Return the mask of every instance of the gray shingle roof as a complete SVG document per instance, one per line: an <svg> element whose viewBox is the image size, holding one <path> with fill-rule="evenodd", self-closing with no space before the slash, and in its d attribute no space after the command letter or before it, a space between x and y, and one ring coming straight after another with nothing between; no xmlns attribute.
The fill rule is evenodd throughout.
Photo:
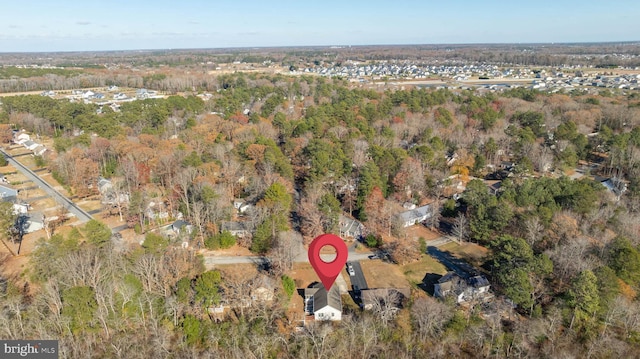
<svg viewBox="0 0 640 359"><path fill-rule="evenodd" d="M399 214L400 218L405 222L415 221L416 220L425 216L426 216L428 217L431 213L431 205L423 205L425 206L418 207L412 210L406 211Z"/></svg>
<svg viewBox="0 0 640 359"><path fill-rule="evenodd" d="M341 296L337 285L332 286L329 292L327 292L324 286L320 283L316 283L311 287L305 289L305 296L309 295L313 295L314 312L324 307L329 306L339 311L342 311L342 307Z"/></svg>
<svg viewBox="0 0 640 359"><path fill-rule="evenodd" d="M4 186L0 185L0 200L7 201L12 201L16 200L18 192L14 189Z"/></svg>

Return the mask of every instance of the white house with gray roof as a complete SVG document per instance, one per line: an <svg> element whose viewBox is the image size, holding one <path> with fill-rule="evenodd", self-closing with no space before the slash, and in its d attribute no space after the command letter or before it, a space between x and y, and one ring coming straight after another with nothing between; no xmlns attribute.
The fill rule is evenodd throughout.
<svg viewBox="0 0 640 359"><path fill-rule="evenodd" d="M328 293L322 283L317 283L305 289L305 312L309 315L313 314L315 321L325 321L329 320L333 321L337 321L341 320L342 310L342 305L341 296L337 285L333 285Z"/></svg>
<svg viewBox="0 0 640 359"><path fill-rule="evenodd" d="M339 217L339 225L340 237L345 238L350 237L356 239L361 238L364 234L365 227L362 223L354 219L348 217L341 214Z"/></svg>
<svg viewBox="0 0 640 359"><path fill-rule="evenodd" d="M433 215L431 205L426 205L419 207L403 212L398 215L402 222L404 227L409 227L416 224L423 222L428 219Z"/></svg>

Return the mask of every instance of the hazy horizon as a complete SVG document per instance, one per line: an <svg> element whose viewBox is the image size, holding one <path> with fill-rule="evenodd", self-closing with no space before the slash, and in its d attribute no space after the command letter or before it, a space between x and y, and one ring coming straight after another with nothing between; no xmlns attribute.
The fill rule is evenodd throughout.
<svg viewBox="0 0 640 359"><path fill-rule="evenodd" d="M337 44L315 45L299 45L277 46L240 46L218 47L151 48L92 50L24 51L4 51L0 50L0 54L33 54L42 53L59 54L68 53L102 53L133 52L177 51L207 51L230 50L256 50L279 49L298 49L307 48L312 49L333 48L340 49L353 47L353 48L376 47L401 47L414 46L425 47L434 46L470 47L486 45L487 46L497 46L506 45L515 46L519 45L524 46L542 46L549 45L553 46L572 45L625 44L640 44L640 40L630 40L628 41L612 41L590 42L507 42L500 43L498 42L492 43L439 43L373 44Z"/></svg>
<svg viewBox="0 0 640 359"><path fill-rule="evenodd" d="M319 4L307 4L285 0L276 4L254 1L208 3L202 0L186 1L178 4L162 0L151 3L138 3L115 0L106 4L72 0L61 3L35 0L7 4L2 8L8 19L0 24L0 52L42 52L121 51L180 49L216 49L233 48L358 46L435 44L533 44L623 42L638 41L640 32L640 3L624 0L615 6L597 1L566 1L561 3L545 0L530 4L521 3L505 4L495 0L481 2L459 1L452 3L425 1L398 1L391 4L381 1L365 1L340 2L332 0Z"/></svg>

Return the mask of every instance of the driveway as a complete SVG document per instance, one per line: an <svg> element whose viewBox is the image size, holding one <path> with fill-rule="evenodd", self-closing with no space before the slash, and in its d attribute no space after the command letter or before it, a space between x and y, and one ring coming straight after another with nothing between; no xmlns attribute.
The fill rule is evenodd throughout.
<svg viewBox="0 0 640 359"><path fill-rule="evenodd" d="M463 259L457 258L449 252L440 250L437 247L429 246L427 250L428 254L441 263L450 271L452 271L462 278L468 278L473 276L477 274L477 270Z"/></svg>
<svg viewBox="0 0 640 359"><path fill-rule="evenodd" d="M353 267L354 273L353 277L352 275L349 276L351 281L352 287L353 288L357 287L359 290L368 289L368 286L360 264L358 261L351 261L346 263L350 264Z"/></svg>

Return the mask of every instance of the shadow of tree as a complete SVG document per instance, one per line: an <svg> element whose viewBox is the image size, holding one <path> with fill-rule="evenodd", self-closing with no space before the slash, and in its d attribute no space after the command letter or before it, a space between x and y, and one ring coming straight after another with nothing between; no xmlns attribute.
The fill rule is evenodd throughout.
<svg viewBox="0 0 640 359"><path fill-rule="evenodd" d="M427 253L444 265L449 271L453 271L459 276L464 279L474 276L479 274L477 270L465 260L456 257L451 253L447 251L443 251L435 247L431 246L427 248Z"/></svg>

